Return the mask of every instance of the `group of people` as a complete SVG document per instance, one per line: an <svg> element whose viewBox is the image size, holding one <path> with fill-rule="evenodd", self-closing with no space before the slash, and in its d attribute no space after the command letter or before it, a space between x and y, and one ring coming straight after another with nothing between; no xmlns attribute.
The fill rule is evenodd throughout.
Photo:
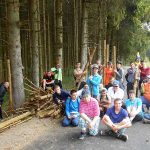
<svg viewBox="0 0 150 150"><path fill-rule="evenodd" d="M128 137L125 133L126 128L130 127L133 122L140 121L143 119L143 111L150 111L150 75L149 69L144 66L146 62L142 61L138 69L141 69L138 81L141 91L141 96L139 97L134 89L135 74L137 70L135 63L131 62L130 68L127 70L127 74L125 75L122 66L122 62L118 61L115 70L112 66L111 62L108 63L108 67L104 68L99 64L93 64L90 72L93 72L86 78L85 76L86 72L81 69L80 63L77 63L74 72L74 76L78 90L72 90L68 92L62 89L59 85L55 85L54 88L53 101L58 105L62 103L65 111L65 115L62 121L62 125L66 127L70 125L75 126L80 126L81 132L79 139L84 139L89 131L89 134L94 136L100 133L101 136L106 135L113 136L124 141L127 141ZM128 98L125 99L125 87L123 83L124 74L127 82L127 92ZM100 119L107 126L107 130L100 130ZM103 75L104 73L104 85L102 81ZM146 71L142 71L145 69Z"/></svg>

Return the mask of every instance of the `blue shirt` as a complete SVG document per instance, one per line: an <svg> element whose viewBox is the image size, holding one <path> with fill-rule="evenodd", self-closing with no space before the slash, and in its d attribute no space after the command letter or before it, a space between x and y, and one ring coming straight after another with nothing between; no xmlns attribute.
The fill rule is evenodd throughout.
<svg viewBox="0 0 150 150"><path fill-rule="evenodd" d="M119 123L124 119L129 116L128 115L128 114L126 110L122 108L121 109L119 113L117 115L115 112L115 107L113 106L107 110L106 115L109 116L109 117L113 123Z"/></svg>
<svg viewBox="0 0 150 150"><path fill-rule="evenodd" d="M92 96L95 95L93 96L98 96L99 94L99 88L102 78L103 77L98 74L94 74L96 75L93 75L93 77L91 81L88 77L87 82L87 83L89 86Z"/></svg>
<svg viewBox="0 0 150 150"><path fill-rule="evenodd" d="M79 109L80 103L80 99L78 98L74 101L70 98L69 97L66 101L66 106L65 113L66 111L66 116L70 116L74 114L78 116L79 116Z"/></svg>
<svg viewBox="0 0 150 150"><path fill-rule="evenodd" d="M134 79L135 69L133 68L129 68L127 71L128 77L127 78L127 82L134 83Z"/></svg>
<svg viewBox="0 0 150 150"><path fill-rule="evenodd" d="M125 100L125 104L127 108L132 107L132 108L135 107L135 109L138 109L138 107L141 107L141 114L142 112L142 102L140 98L135 98L134 100L130 100L130 99Z"/></svg>

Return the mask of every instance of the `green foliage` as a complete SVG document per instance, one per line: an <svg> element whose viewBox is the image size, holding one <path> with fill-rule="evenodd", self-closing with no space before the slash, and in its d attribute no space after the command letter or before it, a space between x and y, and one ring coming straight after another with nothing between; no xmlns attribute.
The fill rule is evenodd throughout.
<svg viewBox="0 0 150 150"><path fill-rule="evenodd" d="M62 81L63 85L63 88L67 90L75 89L75 81L73 75L73 70L75 69L71 68L67 68L63 70L63 83Z"/></svg>
<svg viewBox="0 0 150 150"><path fill-rule="evenodd" d="M118 39L120 46L121 54L122 58L124 58L126 62L128 62L135 59L135 56L138 51L139 51L143 59L145 58L146 52L149 49L150 39L149 31L145 30L143 27L143 23L147 21L145 17L145 16L150 15L148 13L150 9L150 1L145 0L141 0L133 1L127 0L126 3L126 16L125 18L120 25L119 35Z"/></svg>
<svg viewBox="0 0 150 150"><path fill-rule="evenodd" d="M116 26L116 29L119 29L120 22L124 19L126 15L125 10L124 0L119 0L111 1L112 0L108 1L108 16L111 17L112 23L115 28Z"/></svg>

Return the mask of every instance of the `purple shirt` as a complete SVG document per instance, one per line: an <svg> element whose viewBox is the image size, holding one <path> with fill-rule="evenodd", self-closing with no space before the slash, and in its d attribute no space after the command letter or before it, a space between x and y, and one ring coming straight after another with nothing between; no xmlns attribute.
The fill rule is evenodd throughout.
<svg viewBox="0 0 150 150"><path fill-rule="evenodd" d="M122 108L121 109L119 113L117 115L115 112L115 107L114 106L110 108L109 108L106 113L107 117L108 115L109 117L113 123L119 123L124 119L129 116L128 115L128 114L126 110Z"/></svg>

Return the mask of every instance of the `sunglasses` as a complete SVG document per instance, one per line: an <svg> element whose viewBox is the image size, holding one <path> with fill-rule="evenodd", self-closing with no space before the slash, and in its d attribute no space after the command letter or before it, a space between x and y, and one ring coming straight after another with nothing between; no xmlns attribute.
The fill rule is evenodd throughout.
<svg viewBox="0 0 150 150"><path fill-rule="evenodd" d="M118 86L112 86L115 87L120 87Z"/></svg>

